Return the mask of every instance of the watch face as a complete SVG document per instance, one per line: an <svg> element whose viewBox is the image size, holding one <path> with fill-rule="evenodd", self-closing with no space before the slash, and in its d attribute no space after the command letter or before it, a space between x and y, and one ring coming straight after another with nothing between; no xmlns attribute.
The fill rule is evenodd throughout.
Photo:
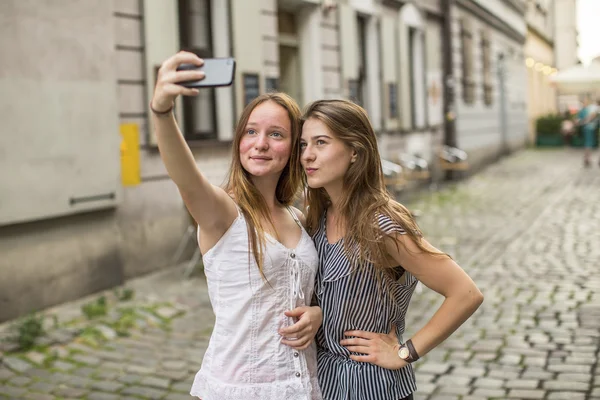
<svg viewBox="0 0 600 400"><path fill-rule="evenodd" d="M398 352L399 357L403 359L404 360L408 359L410 355L409 349L406 347L402 347Z"/></svg>

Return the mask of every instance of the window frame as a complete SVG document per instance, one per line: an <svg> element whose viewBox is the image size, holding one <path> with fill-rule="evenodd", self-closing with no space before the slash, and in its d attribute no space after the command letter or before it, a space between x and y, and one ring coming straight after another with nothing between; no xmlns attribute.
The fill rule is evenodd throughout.
<svg viewBox="0 0 600 400"><path fill-rule="evenodd" d="M493 90L491 68L491 57L492 53L491 48L490 35L488 31L482 30L481 33L481 44L482 76L483 97L485 106L491 106L493 103Z"/></svg>
<svg viewBox="0 0 600 400"><path fill-rule="evenodd" d="M213 4L213 0L206 0L207 30L208 36L207 38L208 48L200 48L192 46L191 24L190 17L192 8L190 3L198 0L178 0L179 20L179 36L181 49L195 54L202 58L212 58L214 55L212 10ZM212 128L209 132L201 130L193 131L197 116L195 112L194 102L199 100L194 97L182 96L182 105L184 128L184 138L188 141L197 141L197 142L218 140L217 117L217 108L215 88L203 88L202 91L210 91L209 100L212 105L212 109L209 116Z"/></svg>
<svg viewBox="0 0 600 400"><path fill-rule="evenodd" d="M462 91L463 89L462 97L465 104L474 104L475 100L475 83L473 79L473 66L474 62L473 57L473 33L470 21L466 18L460 18L460 25L461 50L462 62Z"/></svg>

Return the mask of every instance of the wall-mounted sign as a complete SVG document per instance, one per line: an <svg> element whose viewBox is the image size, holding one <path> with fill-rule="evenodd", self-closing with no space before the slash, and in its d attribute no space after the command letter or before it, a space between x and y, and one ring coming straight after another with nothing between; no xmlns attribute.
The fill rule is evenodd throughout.
<svg viewBox="0 0 600 400"><path fill-rule="evenodd" d="M265 90L268 92L275 92L279 90L278 88L279 86L278 78L266 78L265 85Z"/></svg>

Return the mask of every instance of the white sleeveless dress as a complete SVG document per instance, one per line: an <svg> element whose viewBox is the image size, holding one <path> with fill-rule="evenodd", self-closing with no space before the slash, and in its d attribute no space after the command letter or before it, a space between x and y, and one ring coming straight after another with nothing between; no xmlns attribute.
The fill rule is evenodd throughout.
<svg viewBox="0 0 600 400"><path fill-rule="evenodd" d="M318 264L318 256L311 238L301 225L293 211L288 209L302 230L300 240L295 249L289 249L269 235L267 237L263 270L268 282L261 277L253 255L249 254L247 224L241 212L216 245L203 256L204 268L207 279L210 300L216 317L215 324L200 370L196 375L190 394L208 400L322 400L317 378L315 343L302 352L281 343L282 338L278 332L281 327L292 325L294 321L284 315L284 311L309 304L313 294L314 282Z"/></svg>

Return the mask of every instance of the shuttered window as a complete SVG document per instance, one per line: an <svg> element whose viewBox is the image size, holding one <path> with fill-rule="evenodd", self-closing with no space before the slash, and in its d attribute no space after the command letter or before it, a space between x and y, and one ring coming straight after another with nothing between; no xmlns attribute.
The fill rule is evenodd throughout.
<svg viewBox="0 0 600 400"><path fill-rule="evenodd" d="M484 103L489 106L493 104L493 91L491 69L491 49L489 37L489 33L486 31L482 31L481 36L482 71L482 76L484 99Z"/></svg>
<svg viewBox="0 0 600 400"><path fill-rule="evenodd" d="M473 35L470 21L464 17L460 22L461 49L462 55L462 79L463 99L466 104L470 104L474 103L475 97L475 86L473 74L473 66L474 62L473 55Z"/></svg>

